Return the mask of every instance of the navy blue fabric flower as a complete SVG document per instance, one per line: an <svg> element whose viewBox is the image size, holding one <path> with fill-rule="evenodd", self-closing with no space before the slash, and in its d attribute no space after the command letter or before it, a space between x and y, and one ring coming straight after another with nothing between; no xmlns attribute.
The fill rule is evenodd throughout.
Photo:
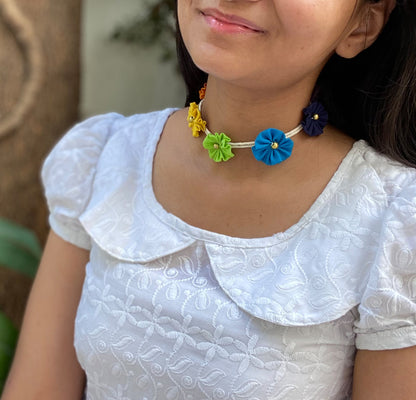
<svg viewBox="0 0 416 400"><path fill-rule="evenodd" d="M310 136L317 136L323 133L323 128L327 125L328 121L328 114L322 104L318 102L312 102L307 108L303 109L304 118L302 122L302 126L305 132Z"/></svg>
<svg viewBox="0 0 416 400"><path fill-rule="evenodd" d="M255 141L255 145L252 147L252 151L256 159L263 162L268 165L274 165L280 163L290 157L294 145L292 140L287 138L283 132L274 128L270 128L259 133Z"/></svg>

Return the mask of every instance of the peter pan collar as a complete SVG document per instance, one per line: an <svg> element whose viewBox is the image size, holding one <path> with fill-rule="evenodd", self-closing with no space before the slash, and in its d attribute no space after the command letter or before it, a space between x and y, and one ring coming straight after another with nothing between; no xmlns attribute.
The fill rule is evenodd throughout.
<svg viewBox="0 0 416 400"><path fill-rule="evenodd" d="M372 260L377 248L377 234L380 230L380 215L365 215L365 229L361 225L363 196L354 195L358 182L367 182L366 192L372 195L381 190L369 168L365 168L365 160L360 155L368 146L363 142L357 142L341 164L331 181L310 209L299 222L285 232L264 238L247 239L230 237L191 226L163 209L155 197L152 187L152 172L153 158L157 144L167 118L175 110L166 110L153 118L151 126L141 119L111 138L103 152L97 165L94 187L88 207L79 219L95 243L105 252L122 262L145 264L186 249L198 242L204 245L216 278L223 289L237 305L252 315L274 323L285 325L306 325L327 322L339 317L358 304L363 284L367 281L368 260ZM365 251L361 251L361 245L366 246ZM118 160L116 169L113 160ZM348 179L344 179L348 170Z"/></svg>

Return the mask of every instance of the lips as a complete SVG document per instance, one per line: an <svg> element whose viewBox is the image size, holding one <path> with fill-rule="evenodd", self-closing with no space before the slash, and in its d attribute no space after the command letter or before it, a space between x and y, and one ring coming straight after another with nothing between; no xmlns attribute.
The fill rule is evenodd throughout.
<svg viewBox="0 0 416 400"><path fill-rule="evenodd" d="M220 26L233 30L233 28L237 31L245 32L246 31L250 31L258 33L264 33L265 31L261 27L246 19L235 15L231 15L225 14L215 9L205 9L201 10L201 14L212 24Z"/></svg>

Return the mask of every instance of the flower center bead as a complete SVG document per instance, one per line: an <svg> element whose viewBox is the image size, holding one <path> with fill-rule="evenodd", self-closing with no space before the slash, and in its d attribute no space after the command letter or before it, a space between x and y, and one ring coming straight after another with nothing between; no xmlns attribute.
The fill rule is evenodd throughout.
<svg viewBox="0 0 416 400"><path fill-rule="evenodd" d="M313 120L317 121L318 119L319 121L319 114L314 114L313 116Z"/></svg>
<svg viewBox="0 0 416 400"><path fill-rule="evenodd" d="M272 144L271 142L271 148L275 150L278 149L279 145L277 142L273 142Z"/></svg>
<svg viewBox="0 0 416 400"><path fill-rule="evenodd" d="M213 145L214 149L219 149L219 145L217 144L215 144Z"/></svg>

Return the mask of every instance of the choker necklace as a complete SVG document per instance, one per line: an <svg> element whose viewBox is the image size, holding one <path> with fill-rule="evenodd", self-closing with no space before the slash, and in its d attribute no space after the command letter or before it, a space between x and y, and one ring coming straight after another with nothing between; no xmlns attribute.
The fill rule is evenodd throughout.
<svg viewBox="0 0 416 400"><path fill-rule="evenodd" d="M322 105L318 102L311 103L308 107L303 110L304 118L298 126L289 132L285 133L280 130L274 128L270 128L260 132L254 141L248 142L231 142L231 139L224 133L213 133L208 129L206 121L202 119L201 112L206 86L200 92L201 102L198 104L194 102L190 104L187 121L194 137L199 137L200 133L205 133L206 136L203 142L203 147L208 150L209 156L213 161L218 162L227 161L235 156L231 149L251 148L254 156L259 161L261 161L268 165L275 165L282 162L291 156L294 144L290 138L303 130L308 136L318 136L323 133L323 129L326 125L328 121L328 114Z"/></svg>

